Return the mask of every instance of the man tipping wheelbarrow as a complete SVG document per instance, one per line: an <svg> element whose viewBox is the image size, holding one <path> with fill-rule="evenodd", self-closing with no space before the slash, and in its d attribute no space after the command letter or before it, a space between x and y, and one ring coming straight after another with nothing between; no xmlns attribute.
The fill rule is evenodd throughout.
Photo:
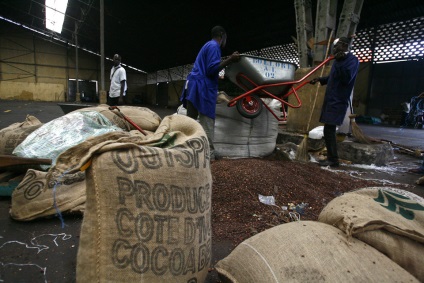
<svg viewBox="0 0 424 283"><path fill-rule="evenodd" d="M334 39L333 46L333 52L335 60L330 71L329 76L315 78L309 82L313 84L319 81L321 85L327 85L323 104L319 121L324 124L324 138L327 150L327 159L320 162L320 166L328 166L335 167L339 166L338 154L337 150L336 127L342 124L348 108L350 104L350 98L355 82L359 66L359 61L356 56L349 52L350 46L350 39L344 37Z"/></svg>
<svg viewBox="0 0 424 283"><path fill-rule="evenodd" d="M260 98L272 98L280 101L282 105L298 109L302 104L297 93L298 89L309 83L314 84L319 81L322 85L327 84L327 88L321 115L320 122L324 123L324 137L328 153L328 159L320 162L321 166L339 166L336 139L336 127L342 123L349 105L350 97L357 75L359 64L358 58L349 52L350 40L344 36L333 41L333 54L299 80L294 80L296 65L291 63L267 59L254 56L240 55L240 61L226 68L225 76L246 92L234 98L227 103L229 107L236 106L239 113L246 118L255 118L260 114L264 106L268 109L277 120L282 121L286 120L285 108L282 106L283 118L279 118ZM336 59L328 77L318 78L307 80L313 73L333 59ZM287 103L287 97L293 94L297 101L297 105Z"/></svg>

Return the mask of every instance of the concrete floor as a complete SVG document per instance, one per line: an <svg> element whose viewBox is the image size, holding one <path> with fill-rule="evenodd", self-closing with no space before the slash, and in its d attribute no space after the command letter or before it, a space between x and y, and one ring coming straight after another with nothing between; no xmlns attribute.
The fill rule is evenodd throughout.
<svg viewBox="0 0 424 283"><path fill-rule="evenodd" d="M76 255L78 250L79 236L82 216L68 216L64 219L65 226L61 228L61 221L55 217L27 222L20 222L12 220L9 216L10 197L0 197L0 282L75 282ZM353 176L365 179L380 180L382 184L400 183L404 184L406 189L424 198L424 187L415 185L415 180L420 176L408 173L408 169L419 166L420 159L410 155L395 153L396 158L389 167L380 168L369 166L342 166L336 170L346 170ZM37 117L41 122L45 123L65 114L56 103L11 101L0 101L0 129L8 126L13 123L24 121L27 114ZM368 125L359 125L367 136L388 140L395 144L423 150L424 130ZM233 247L228 243L213 243L213 263L229 254ZM177 109L146 106L162 117L175 113ZM206 283L219 282L215 272L210 272Z"/></svg>
<svg viewBox="0 0 424 283"><path fill-rule="evenodd" d="M390 141L396 144L405 146L421 150L424 150L424 129L417 129L397 127L393 126L377 125L372 125L358 124L362 130L364 134L368 136Z"/></svg>

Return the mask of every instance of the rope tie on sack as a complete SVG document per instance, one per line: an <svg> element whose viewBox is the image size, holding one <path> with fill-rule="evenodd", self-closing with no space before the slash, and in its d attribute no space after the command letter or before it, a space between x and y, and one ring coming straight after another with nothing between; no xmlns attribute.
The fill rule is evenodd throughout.
<svg viewBox="0 0 424 283"><path fill-rule="evenodd" d="M63 216L57 204L56 198L57 186L61 184L59 180L65 175L70 171L68 170L64 172L58 179L54 181L53 194L53 204L57 214L61 222L61 228L64 228L65 226L65 224Z"/></svg>

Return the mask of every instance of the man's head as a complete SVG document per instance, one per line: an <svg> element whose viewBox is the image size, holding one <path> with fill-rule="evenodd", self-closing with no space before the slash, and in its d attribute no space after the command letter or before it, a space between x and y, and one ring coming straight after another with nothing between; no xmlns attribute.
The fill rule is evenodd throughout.
<svg viewBox="0 0 424 283"><path fill-rule="evenodd" d="M119 54L115 54L113 58L114 66L118 66L121 62L121 56Z"/></svg>
<svg viewBox="0 0 424 283"><path fill-rule="evenodd" d="M336 38L333 43L333 53L335 54L339 52L347 52L349 49L350 41L351 40L346 37L339 37L341 38Z"/></svg>
<svg viewBox="0 0 424 283"><path fill-rule="evenodd" d="M211 37L219 42L221 47L224 48L226 44L227 35L225 29L221 26L216 26L212 28L211 33Z"/></svg>

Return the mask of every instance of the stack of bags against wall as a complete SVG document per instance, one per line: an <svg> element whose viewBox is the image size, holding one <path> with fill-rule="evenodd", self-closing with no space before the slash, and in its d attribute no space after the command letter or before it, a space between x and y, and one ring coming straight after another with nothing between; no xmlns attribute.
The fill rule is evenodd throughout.
<svg viewBox="0 0 424 283"><path fill-rule="evenodd" d="M371 187L350 192L331 200L319 215L319 221L298 221L273 227L246 240L238 246L225 258L219 261L215 267L223 282L241 282L245 283L276 282L424 282L424 224L424 199L407 191L386 187Z"/></svg>
<svg viewBox="0 0 424 283"><path fill-rule="evenodd" d="M77 150L90 151L90 147L83 143L88 140L100 141L106 139L108 133L119 132L127 132L143 140L144 136L141 133L132 129L128 123L110 110L108 105L99 105L101 106L80 109L46 123L30 133L12 152L17 156L32 158L45 158L52 159L54 166L59 155L70 149ZM24 178L12 192L12 204L10 212L12 218L16 220L25 221L47 216L54 215L59 212L84 212L84 207L86 196L85 172L80 172L69 173L71 167L47 181L47 171L50 166L42 166L44 167L27 170ZM123 113L128 116L138 125L150 134L159 127L161 118L154 112L147 108L141 107L124 106L120 108ZM67 166L67 160L61 160L62 165Z"/></svg>
<svg viewBox="0 0 424 283"><path fill-rule="evenodd" d="M209 145L203 128L194 120L182 115L172 115L164 118L155 132L143 139L126 132L113 132L96 139L90 139L60 155L55 165L49 171L52 177L67 171L73 175L91 159L91 164L86 171L87 197L77 259L77 282L204 282L211 262L211 205L212 179L209 158Z"/></svg>
<svg viewBox="0 0 424 283"><path fill-rule="evenodd" d="M239 158L260 157L264 157L272 154L275 148L278 134L278 120L264 107L258 117L251 119L243 117L235 107L228 107L226 103L222 103L216 106L215 134L214 139L215 154L219 157ZM262 99L274 112L278 118L281 114L281 102L273 99Z"/></svg>

